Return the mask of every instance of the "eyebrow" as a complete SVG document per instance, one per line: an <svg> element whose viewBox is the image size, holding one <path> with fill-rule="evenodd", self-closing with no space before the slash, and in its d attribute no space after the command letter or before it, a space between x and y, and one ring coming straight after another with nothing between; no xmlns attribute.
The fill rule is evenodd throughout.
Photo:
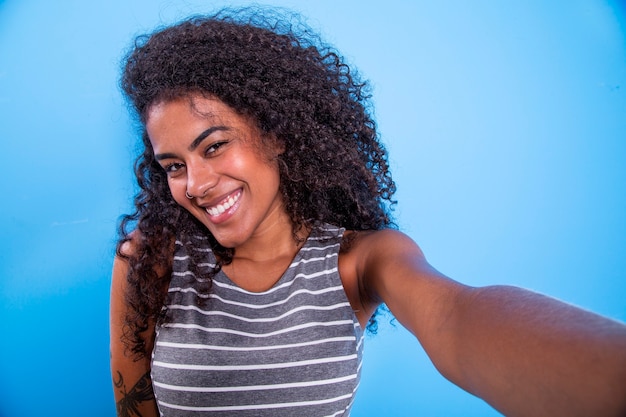
<svg viewBox="0 0 626 417"><path fill-rule="evenodd" d="M198 135L189 146L188 149L189 151L193 151L210 135L216 131L226 131L231 130L227 127L222 125L217 125L219 126L213 126L207 129Z"/></svg>
<svg viewBox="0 0 626 417"><path fill-rule="evenodd" d="M189 146L188 149L190 152L195 150L205 139L213 133L217 131L227 131L231 129L227 126L219 125L217 126L213 126L207 129L198 135L192 142ZM161 154L154 155L156 160L161 160L166 159L175 158L175 155L170 153L165 153Z"/></svg>

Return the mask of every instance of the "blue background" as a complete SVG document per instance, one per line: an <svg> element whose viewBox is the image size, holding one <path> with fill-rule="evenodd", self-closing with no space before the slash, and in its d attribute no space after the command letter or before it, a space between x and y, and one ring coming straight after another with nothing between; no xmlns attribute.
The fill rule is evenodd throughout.
<svg viewBox="0 0 626 417"><path fill-rule="evenodd" d="M379 130L388 148L399 189L398 224L421 245L430 261L445 274L471 285L506 283L534 289L622 321L626 320L626 17L623 2L582 0L505 2L452 0L448 1L276 0L271 3L300 10L328 41L336 45L373 85ZM3 168L0 211L0 417L115 415L108 365L108 294L117 218L129 209L134 186L130 167L137 139L117 86L120 57L135 35L183 17L227 4L223 1L112 0L107 2L23 0L0 0L0 134ZM478 399L457 388L438 375L415 340L399 326L385 325L378 336L367 340L363 379L353 416L492 416L499 415Z"/></svg>

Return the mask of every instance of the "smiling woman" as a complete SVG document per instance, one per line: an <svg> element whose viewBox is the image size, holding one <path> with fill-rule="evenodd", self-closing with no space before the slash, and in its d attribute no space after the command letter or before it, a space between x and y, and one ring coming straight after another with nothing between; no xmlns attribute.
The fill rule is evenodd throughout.
<svg viewBox="0 0 626 417"><path fill-rule="evenodd" d="M324 44L292 15L282 17L267 9L225 10L211 16L190 18L140 39L127 57L122 84L144 127L144 149L135 170L141 190L136 198L136 212L122 221L111 295L111 363L120 416L133 406L140 415L259 416L349 416L360 379L364 328L375 325L375 312L383 302L420 343L443 376L510 416L617 415L626 412L626 326L553 299L520 288L505 286L470 287L450 279L431 266L416 243L394 228L389 212L396 188L371 113L367 86L348 66L338 52ZM124 383L136 384L130 392Z"/></svg>
<svg viewBox="0 0 626 417"><path fill-rule="evenodd" d="M373 231L392 225L387 211L395 187L368 108L365 84L352 74L336 51L306 36L308 29L278 20L269 9L258 15L254 10L228 11L209 17L196 17L156 33L140 42L128 57L122 84L145 126L144 151L139 160L137 174L142 190L136 199L138 212L125 218L115 266L111 306L112 364L116 382L134 380L144 386L150 369L159 410L176 416L185 411L228 412L265 409L268 415L348 414L359 378L363 328L371 318L377 305L357 279L355 257L339 256L339 250L360 237L355 231ZM129 402L128 392L118 388L116 393L121 405ZM207 350L212 352L210 366L196 355ZM236 323L214 322L213 317L233 317ZM135 230L128 234L126 227L137 220ZM242 395L211 395L215 392L234 392ZM221 350L230 353L215 363ZM150 400L141 406L155 410ZM227 358L243 351L240 359ZM183 369L194 371L184 378Z"/></svg>

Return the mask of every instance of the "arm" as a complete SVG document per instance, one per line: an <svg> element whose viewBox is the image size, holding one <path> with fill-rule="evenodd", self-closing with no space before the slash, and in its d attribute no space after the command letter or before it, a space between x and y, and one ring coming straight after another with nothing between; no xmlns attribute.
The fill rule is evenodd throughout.
<svg viewBox="0 0 626 417"><path fill-rule="evenodd" d="M626 326L550 298L515 287L499 286L473 288L462 285L442 275L430 266L417 246L407 237L395 231L383 231L367 238L357 272L365 287L387 305L399 321L416 336L439 371L447 378L464 389L482 398L507 416L626 416Z"/></svg>
<svg viewBox="0 0 626 417"><path fill-rule="evenodd" d="M111 368L115 401L116 401L118 417L158 417L158 413L150 376L150 353L137 361L131 353L126 351L122 338L124 324L127 308L125 301L126 278L128 271L128 263L117 256L114 263L112 278L110 309L110 340ZM146 340L152 340L152 334L146 334Z"/></svg>

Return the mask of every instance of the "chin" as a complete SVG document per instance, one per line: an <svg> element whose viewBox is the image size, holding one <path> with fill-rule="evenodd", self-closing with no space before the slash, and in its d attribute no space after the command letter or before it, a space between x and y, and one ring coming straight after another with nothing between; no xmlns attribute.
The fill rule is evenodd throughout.
<svg viewBox="0 0 626 417"><path fill-rule="evenodd" d="M235 248L245 242L245 238L240 236L234 236L230 234L226 234L217 232L213 230L205 224L205 226L207 229L221 246L227 248Z"/></svg>

